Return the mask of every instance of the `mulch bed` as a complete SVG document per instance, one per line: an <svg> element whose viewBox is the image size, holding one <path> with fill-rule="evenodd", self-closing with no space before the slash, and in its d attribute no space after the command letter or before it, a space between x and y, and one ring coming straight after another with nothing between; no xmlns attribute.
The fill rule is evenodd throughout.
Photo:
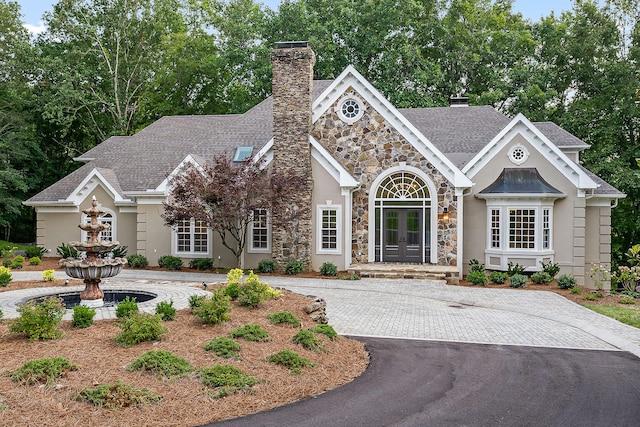
<svg viewBox="0 0 640 427"><path fill-rule="evenodd" d="M197 425L252 414L316 395L349 382L361 374L368 364L368 355L362 343L342 337L334 341L320 335L325 348L317 352L307 350L291 341L299 329L281 325L271 325L266 317L270 313L289 310L303 322L302 328L310 328L316 325L303 310L310 302L308 298L286 291L279 299L267 301L261 308L249 309L233 304L229 321L219 325L205 325L187 309L179 311L174 321L162 322L170 330L160 341L142 343L129 348L117 347L113 338L122 331L113 320L98 321L86 329L73 328L70 321L63 321L60 328L66 335L61 339L46 341L29 341L24 335L9 333L7 320L0 322L0 359L3 365L0 380L0 414L3 425L27 426L36 425L59 426L80 425L103 426L123 425L156 426ZM170 380L156 378L153 374L126 371L126 367L147 350L169 350L188 360L194 367L210 367L216 364L232 365L257 378L260 383L223 398L214 398L215 391L204 386L194 375ZM77 393L84 388L114 383L117 379L138 388L144 387L162 396L161 403L111 410L75 400ZM48 387L41 385L18 385L7 374L30 360L45 357L63 357L79 367ZM242 347L239 360L223 359L203 349L205 345L214 338L227 335L232 329L255 322L269 331L272 341L255 343L236 339ZM293 375L284 367L266 362L266 356L285 349L289 349L314 362L315 367L303 369L301 374ZM35 286L60 286L64 280L53 282L12 282L0 292Z"/></svg>

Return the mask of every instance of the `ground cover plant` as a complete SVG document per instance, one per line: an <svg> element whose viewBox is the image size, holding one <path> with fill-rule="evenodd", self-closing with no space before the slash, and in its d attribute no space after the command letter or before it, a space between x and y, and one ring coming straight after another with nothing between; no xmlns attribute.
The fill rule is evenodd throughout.
<svg viewBox="0 0 640 427"><path fill-rule="evenodd" d="M17 369L9 373L10 378L14 381L23 384L40 384L51 385L58 378L65 376L67 372L78 370L77 366L69 362L69 360L59 357L53 358L46 358L30 360Z"/></svg>
<svg viewBox="0 0 640 427"><path fill-rule="evenodd" d="M247 324L230 332L229 335L230 337L235 338L241 337L248 341L262 342L270 340L269 332L258 324Z"/></svg>
<svg viewBox="0 0 640 427"><path fill-rule="evenodd" d="M293 327L300 327L300 320L294 315L290 312L286 311L279 312L268 314L268 318L271 324L285 324L289 325Z"/></svg>
<svg viewBox="0 0 640 427"><path fill-rule="evenodd" d="M169 351L163 350L150 350L143 354L126 368L131 371L137 370L151 372L160 378L171 378L177 376L182 376L186 375L194 370L193 366L184 358L176 355Z"/></svg>
<svg viewBox="0 0 640 427"><path fill-rule="evenodd" d="M214 394L214 398L220 398L228 396L240 389L251 387L259 381L254 377L233 366L217 364L209 368L202 368L199 372L198 376L204 385L210 388L218 390L216 394Z"/></svg>
<svg viewBox="0 0 640 427"><path fill-rule="evenodd" d="M296 333L292 339L293 343L299 344L308 350L317 351L321 350L324 346L322 342L312 331L308 330L301 330L297 333Z"/></svg>
<svg viewBox="0 0 640 427"><path fill-rule="evenodd" d="M96 406L103 407L107 409L116 409L149 404L156 403L163 399L161 396L145 388L136 388L126 383L117 380L114 384L105 384L94 387L89 387L82 390L77 394L76 399L82 401L90 403Z"/></svg>
<svg viewBox="0 0 640 427"><path fill-rule="evenodd" d="M287 349L286 349L266 357L268 362L286 367L292 374L297 375L301 374L303 368L307 367L311 368L316 365L310 360L301 356L297 353Z"/></svg>
<svg viewBox="0 0 640 427"><path fill-rule="evenodd" d="M123 331L115 337L115 342L123 346L129 347L144 341L155 341L160 339L162 335L166 334L168 331L163 325L159 315L153 315L146 313L135 312L126 317L122 318L117 324Z"/></svg>
<svg viewBox="0 0 640 427"><path fill-rule="evenodd" d="M175 321L161 323L169 330L160 341L144 341L126 349L117 345L113 339L120 331L117 320L98 320L89 328L80 329L72 326L70 321L62 321L59 326L65 336L55 341L29 341L25 336L9 333L7 319L0 323L0 348L2 352L3 371L14 371L31 358L64 357L79 367L55 381L55 387L44 393L41 388L20 386L7 376L0 376L0 395L2 399L2 423L8 425L47 425L51 426L88 425L99 427L118 425L199 425L252 413L318 394L351 380L365 368L368 359L362 343L348 339L326 341L323 352L312 352L300 346L295 351L316 365L316 369L303 368L300 375L286 375L287 370L266 361L267 356L296 345L290 341L295 331L269 322L267 314L287 310L308 324L308 316L302 309L310 303L307 298L285 291L279 298L267 300L262 307L249 309L234 303L227 323L205 324L188 309L178 310ZM196 378L199 369L227 362L203 347L217 337L226 337L229 331L254 323L269 331L271 341L261 342L242 341L241 358L230 360L231 365L259 380L254 386L221 396L234 390L221 388L211 389L205 386ZM118 381L162 396L161 400L152 404L135 404L126 408L108 409L104 406L91 406L85 399L75 400L80 391L87 389L110 389ZM165 350L185 359L196 369L185 376L160 379L144 370L126 370L138 357L151 350ZM40 280L33 283L37 286L55 286ZM25 285L13 282L9 289Z"/></svg>
<svg viewBox="0 0 640 427"><path fill-rule="evenodd" d="M232 358L239 359L239 353L242 347L238 343L230 338L226 337L219 337L212 340L204 346L205 350L210 351L220 357L227 359Z"/></svg>

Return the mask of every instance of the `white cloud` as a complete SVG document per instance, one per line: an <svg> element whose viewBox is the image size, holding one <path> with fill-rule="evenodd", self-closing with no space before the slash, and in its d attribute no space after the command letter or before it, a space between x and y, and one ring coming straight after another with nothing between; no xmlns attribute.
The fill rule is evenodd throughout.
<svg viewBox="0 0 640 427"><path fill-rule="evenodd" d="M38 26L37 26L30 24L23 24L23 25L32 36L35 36L45 31L46 30L46 26L44 25L42 21L40 21Z"/></svg>

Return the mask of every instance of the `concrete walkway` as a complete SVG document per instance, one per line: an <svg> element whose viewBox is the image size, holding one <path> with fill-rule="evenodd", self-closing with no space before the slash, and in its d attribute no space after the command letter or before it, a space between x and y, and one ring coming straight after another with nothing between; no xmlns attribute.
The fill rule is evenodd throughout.
<svg viewBox="0 0 640 427"><path fill-rule="evenodd" d="M640 357L640 329L631 327L582 307L552 292L476 288L452 286L440 282L400 279L366 279L352 281L271 276L262 278L272 286L284 288L297 293L322 297L327 301L327 313L330 323L340 334L358 336L417 339L477 343L602 350L623 350ZM124 270L118 277L103 280L103 288L136 285L145 290L156 289L166 299L172 298L177 309L187 307L190 295L203 293L201 286L202 282L209 284L223 283L226 279L225 275L138 270ZM32 290L0 292L0 306L6 319L16 315L13 301L24 298ZM42 274L37 272L14 272L14 280L39 280ZM112 310L102 309L102 318L112 317ZM59 279L65 273L56 272ZM148 303L155 307L157 301ZM47 293L56 292L50 288Z"/></svg>

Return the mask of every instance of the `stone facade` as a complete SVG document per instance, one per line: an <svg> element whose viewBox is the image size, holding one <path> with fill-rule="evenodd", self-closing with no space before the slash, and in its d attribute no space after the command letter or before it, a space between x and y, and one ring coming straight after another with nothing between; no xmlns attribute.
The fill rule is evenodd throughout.
<svg viewBox="0 0 640 427"><path fill-rule="evenodd" d="M312 217L311 206L313 183L311 169L311 154L309 142L312 114L312 101L313 67L315 63L315 53L305 44L293 44L289 46L276 48L271 55L273 71L273 116L274 153L273 172L277 174L292 169L299 175L307 178L305 187L299 189L295 202L288 213L273 213L272 224L272 257L280 269L291 259L301 260L307 269L311 268ZM293 221L291 212L297 212Z"/></svg>
<svg viewBox="0 0 640 427"><path fill-rule="evenodd" d="M437 262L431 261L440 265L457 265L457 204L454 187L444 176L371 106L363 102L364 113L360 119L351 124L344 122L337 113L337 109L344 97L358 97L353 89L349 88L313 126L311 134L318 141L345 167L351 175L361 183L361 187L353 193L352 230L352 259L354 263L367 263L368 257L369 229L376 226L369 221L369 198L372 184L376 178L390 168L399 166L401 162L419 169L426 173L437 190L437 199L438 219L443 212L444 206L448 208L449 222L438 220L437 227Z"/></svg>

